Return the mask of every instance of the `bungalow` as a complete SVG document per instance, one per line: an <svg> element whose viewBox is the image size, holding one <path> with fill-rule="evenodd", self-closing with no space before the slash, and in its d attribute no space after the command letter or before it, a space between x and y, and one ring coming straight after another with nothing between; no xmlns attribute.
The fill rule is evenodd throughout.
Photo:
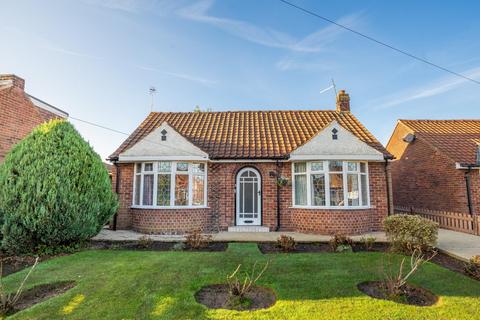
<svg viewBox="0 0 480 320"><path fill-rule="evenodd" d="M69 114L25 92L25 80L13 74L0 74L0 163L12 146L32 131L35 127L44 122L54 118L67 118Z"/></svg>
<svg viewBox="0 0 480 320"><path fill-rule="evenodd" d="M387 150L397 158L391 164L394 206L399 211L406 211L419 214L439 222L441 227L472 233L480 233L480 227L476 214L480 214L480 120L399 120L387 145Z"/></svg>
<svg viewBox="0 0 480 320"><path fill-rule="evenodd" d="M233 231L294 231L327 234L338 233L355 234L382 229L383 220L389 212L388 160L392 156L351 113L349 95L342 90L337 97L336 110L203 112L152 112L119 148L109 158L117 167L113 171L113 185L119 195L120 205L115 221L115 228L132 229L146 233L183 233L193 229L214 232L226 230Z"/></svg>

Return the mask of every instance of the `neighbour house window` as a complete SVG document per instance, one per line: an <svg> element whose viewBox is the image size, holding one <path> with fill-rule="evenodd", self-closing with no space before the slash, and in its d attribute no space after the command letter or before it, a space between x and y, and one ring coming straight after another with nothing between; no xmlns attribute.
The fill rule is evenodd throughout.
<svg viewBox="0 0 480 320"><path fill-rule="evenodd" d="M175 206L204 206L206 203L206 168L205 163L161 161L163 162L147 162L135 164L134 195L134 199L133 204L137 206L168 207Z"/></svg>
<svg viewBox="0 0 480 320"><path fill-rule="evenodd" d="M369 195L367 163L363 162L331 160L329 161L299 162L293 163L293 200L295 206L328 207L363 207L369 205Z"/></svg>

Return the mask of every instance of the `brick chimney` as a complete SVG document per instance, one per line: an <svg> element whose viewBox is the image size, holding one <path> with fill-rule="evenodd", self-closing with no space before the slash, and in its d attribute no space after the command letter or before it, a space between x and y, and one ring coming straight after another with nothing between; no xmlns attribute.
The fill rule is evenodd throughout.
<svg viewBox="0 0 480 320"><path fill-rule="evenodd" d="M0 74L0 87L10 87L12 86L20 89L24 92L25 84L25 80L13 74Z"/></svg>
<svg viewBox="0 0 480 320"><path fill-rule="evenodd" d="M346 93L345 90L340 90L337 95L336 102L336 108L337 112L350 112L350 99L349 94Z"/></svg>

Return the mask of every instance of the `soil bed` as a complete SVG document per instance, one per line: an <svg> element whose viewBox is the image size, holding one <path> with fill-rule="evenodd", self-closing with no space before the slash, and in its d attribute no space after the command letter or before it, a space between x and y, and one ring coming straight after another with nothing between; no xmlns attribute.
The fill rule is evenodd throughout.
<svg viewBox="0 0 480 320"><path fill-rule="evenodd" d="M90 241L90 249L110 249L127 250L150 251L170 251L174 250L174 246L179 242L168 242L154 241L147 245L143 245L136 241ZM228 243L224 242L211 242L207 247L198 249L189 248L186 244L182 251L209 252L225 251L228 247Z"/></svg>
<svg viewBox="0 0 480 320"><path fill-rule="evenodd" d="M231 302L228 284L215 284L213 285L205 286L194 295L197 302L206 306L209 308L214 309L247 310L254 310L268 308L276 303L276 297L273 290L259 286L253 286L250 291L245 296L248 303L236 304Z"/></svg>
<svg viewBox="0 0 480 320"><path fill-rule="evenodd" d="M477 279L465 271L466 262L460 260L441 252L436 253L438 254L430 261L445 268L455 272L460 273L473 279L478 281L480 279Z"/></svg>
<svg viewBox="0 0 480 320"><path fill-rule="evenodd" d="M42 302L50 298L64 293L72 288L76 285L74 281L65 281L59 282L39 285L32 288L23 292L19 300L15 306L13 311L8 314L11 315L18 312L28 308L34 305Z"/></svg>
<svg viewBox="0 0 480 320"><path fill-rule="evenodd" d="M409 284L406 284L403 289L403 294L397 298L392 299L388 296L386 288L385 283L381 281L369 281L358 284L357 286L359 290L371 297L379 299L387 300L399 303L418 306L432 306L438 301L438 297L428 290L423 288L414 286Z"/></svg>
<svg viewBox="0 0 480 320"><path fill-rule="evenodd" d="M296 243L296 249L287 253L332 253L334 252L331 246L326 242L316 242L314 243ZM388 243L376 242L368 251L362 243L354 243L352 247L353 252L365 252L369 251L374 252L383 252L387 251L389 247ZM281 248L280 249L276 243L258 243L259 250L264 254L275 253L284 253Z"/></svg>
<svg viewBox="0 0 480 320"><path fill-rule="evenodd" d="M36 257L28 256L24 256L0 256L2 263L2 276L7 276L11 274L32 266L35 262ZM59 254L55 255L44 255L39 258L39 263L56 257L68 255L69 254Z"/></svg>

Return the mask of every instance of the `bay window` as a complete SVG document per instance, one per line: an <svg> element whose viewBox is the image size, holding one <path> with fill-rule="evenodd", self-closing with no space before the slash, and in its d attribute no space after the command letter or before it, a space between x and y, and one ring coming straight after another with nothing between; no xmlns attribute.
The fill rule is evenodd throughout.
<svg viewBox="0 0 480 320"><path fill-rule="evenodd" d="M160 162L135 163L133 206L164 207L206 206L206 163L162 161Z"/></svg>
<svg viewBox="0 0 480 320"><path fill-rule="evenodd" d="M367 162L330 160L328 161L298 162L293 163L293 168L292 172L293 178L293 202L294 206L343 208L341 207L365 207L369 206L369 194Z"/></svg>

